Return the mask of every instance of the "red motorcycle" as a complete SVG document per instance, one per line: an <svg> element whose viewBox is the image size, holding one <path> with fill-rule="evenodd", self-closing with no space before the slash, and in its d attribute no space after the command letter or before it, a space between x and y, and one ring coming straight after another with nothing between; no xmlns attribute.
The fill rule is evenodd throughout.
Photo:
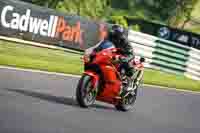
<svg viewBox="0 0 200 133"><path fill-rule="evenodd" d="M137 76L137 72L143 68L142 62L136 62L132 60L128 63L132 63L134 68L134 74L130 77L125 74L124 70L120 68L120 61L123 57L120 52L120 49L114 48L108 48L110 49L105 49L99 52L94 54L91 59L88 55L83 56L84 62L85 70L82 76L79 81L76 91L76 97L78 104L82 107L86 108L93 104L95 100L112 104L116 107L117 110L126 111L132 109L134 104L136 100L137 92L138 88L141 83L141 79L138 84L137 82L136 84L135 80Z"/></svg>

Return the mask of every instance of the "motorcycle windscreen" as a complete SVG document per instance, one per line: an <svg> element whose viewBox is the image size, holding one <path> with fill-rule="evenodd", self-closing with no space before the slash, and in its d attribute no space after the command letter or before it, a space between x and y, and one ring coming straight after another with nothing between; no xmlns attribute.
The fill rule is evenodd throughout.
<svg viewBox="0 0 200 133"><path fill-rule="evenodd" d="M98 47L96 49L97 52L101 51L106 49L115 48L115 47L111 41L105 40L106 41L102 41Z"/></svg>
<svg viewBox="0 0 200 133"><path fill-rule="evenodd" d="M85 50L85 54L88 55L90 55L94 50L95 49L98 47L99 47L99 46L102 42L102 41L96 44L96 45Z"/></svg>
<svg viewBox="0 0 200 133"><path fill-rule="evenodd" d="M95 52L98 52L104 50L104 49L115 48L115 47L112 42L108 41L109 40L105 40L100 42L99 43L92 47L85 50L85 54L88 55L90 55L95 49Z"/></svg>

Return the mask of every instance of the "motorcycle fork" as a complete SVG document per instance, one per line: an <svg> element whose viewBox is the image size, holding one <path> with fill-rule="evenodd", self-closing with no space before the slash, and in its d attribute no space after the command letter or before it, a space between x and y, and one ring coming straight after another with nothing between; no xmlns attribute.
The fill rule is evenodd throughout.
<svg viewBox="0 0 200 133"><path fill-rule="evenodd" d="M84 74L89 75L91 78L92 76L92 87L95 91L97 89L99 80L99 76L93 72L89 71L85 71L87 72L84 72Z"/></svg>

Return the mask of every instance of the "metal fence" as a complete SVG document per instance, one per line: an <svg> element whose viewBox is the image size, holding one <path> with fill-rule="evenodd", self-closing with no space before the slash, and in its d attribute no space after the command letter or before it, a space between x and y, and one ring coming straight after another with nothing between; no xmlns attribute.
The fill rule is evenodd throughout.
<svg viewBox="0 0 200 133"><path fill-rule="evenodd" d="M199 50L189 47L182 45L181 44L166 40L153 36L138 32L136 32L131 30L129 31L129 35L128 37L131 44L134 48L136 55L142 56L146 58L147 60L145 67L157 69L168 72L178 74L182 74L188 77L196 80L200 80L200 50Z"/></svg>

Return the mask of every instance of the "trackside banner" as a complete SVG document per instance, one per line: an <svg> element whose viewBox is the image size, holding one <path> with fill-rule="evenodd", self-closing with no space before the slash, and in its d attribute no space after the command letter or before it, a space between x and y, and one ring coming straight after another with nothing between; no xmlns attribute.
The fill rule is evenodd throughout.
<svg viewBox="0 0 200 133"><path fill-rule="evenodd" d="M56 12L53 10L33 5L26 3L13 0L0 0L0 35L14 37L32 41L56 45L68 48L71 48L79 50L83 50L95 44L105 37L107 33L107 24L94 21L90 21L86 19L82 18L78 16L68 15Z"/></svg>

